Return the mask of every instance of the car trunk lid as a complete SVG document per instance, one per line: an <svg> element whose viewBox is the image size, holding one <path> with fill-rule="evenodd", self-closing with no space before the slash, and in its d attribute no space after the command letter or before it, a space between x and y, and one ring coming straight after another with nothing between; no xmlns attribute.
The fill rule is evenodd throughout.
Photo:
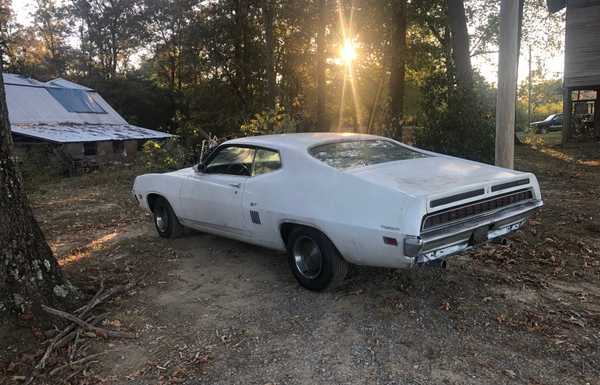
<svg viewBox="0 0 600 385"><path fill-rule="evenodd" d="M390 188L396 189L406 194L417 197L422 197L427 199L427 212L441 210L462 203L481 199L504 192L526 187L529 182L527 174L480 163L444 156L431 156L423 158L391 162L347 170L347 172L372 183Z"/></svg>

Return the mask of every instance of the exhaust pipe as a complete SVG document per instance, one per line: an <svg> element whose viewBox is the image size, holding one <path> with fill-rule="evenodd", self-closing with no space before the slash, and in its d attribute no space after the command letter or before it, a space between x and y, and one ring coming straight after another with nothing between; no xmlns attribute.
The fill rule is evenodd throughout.
<svg viewBox="0 0 600 385"><path fill-rule="evenodd" d="M492 240L491 239L491 243L497 244L505 246L509 244L509 240L503 237L498 237L500 238L496 238Z"/></svg>

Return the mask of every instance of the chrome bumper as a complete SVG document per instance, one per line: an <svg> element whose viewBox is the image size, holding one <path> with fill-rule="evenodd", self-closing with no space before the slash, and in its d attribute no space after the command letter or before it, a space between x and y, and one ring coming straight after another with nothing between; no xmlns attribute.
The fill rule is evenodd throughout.
<svg viewBox="0 0 600 385"><path fill-rule="evenodd" d="M423 263L445 257L465 251L478 245L513 232L520 228L533 212L543 206L543 201L532 201L491 213L437 229L425 232L421 236L404 238L404 254L409 257L413 257L415 263Z"/></svg>

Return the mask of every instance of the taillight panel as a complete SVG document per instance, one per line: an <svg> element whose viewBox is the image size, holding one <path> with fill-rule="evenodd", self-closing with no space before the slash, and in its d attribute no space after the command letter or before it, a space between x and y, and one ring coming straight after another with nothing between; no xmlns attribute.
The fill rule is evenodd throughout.
<svg viewBox="0 0 600 385"><path fill-rule="evenodd" d="M422 229L427 230L480 215L533 199L533 192L529 189L507 193L454 207L426 215L423 220Z"/></svg>

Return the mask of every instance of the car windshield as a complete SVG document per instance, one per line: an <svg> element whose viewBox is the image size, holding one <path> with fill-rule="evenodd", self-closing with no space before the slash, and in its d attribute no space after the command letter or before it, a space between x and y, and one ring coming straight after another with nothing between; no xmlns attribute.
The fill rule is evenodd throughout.
<svg viewBox="0 0 600 385"><path fill-rule="evenodd" d="M340 169L344 169L356 167L362 167L381 163L411 159L428 157L428 155L407 148L389 140L379 139L374 140L362 140L337 142L320 145L314 147L309 151L312 156L330 166Z"/></svg>

